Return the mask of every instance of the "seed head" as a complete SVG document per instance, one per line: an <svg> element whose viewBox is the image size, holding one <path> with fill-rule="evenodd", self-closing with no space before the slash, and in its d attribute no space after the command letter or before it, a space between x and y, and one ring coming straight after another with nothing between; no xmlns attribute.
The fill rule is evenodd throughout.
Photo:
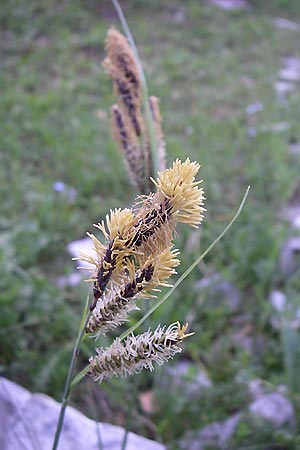
<svg viewBox="0 0 300 450"><path fill-rule="evenodd" d="M188 157L183 163L177 158L172 167L162 172L159 172L157 180L152 179L157 188L158 193L162 193L169 201L170 209L170 213L173 214L178 222L186 223L197 228L203 219L203 212L206 210L203 208L204 196L203 189L198 187L198 186L202 181L195 182L195 177L200 167L199 163L191 162Z"/></svg>
<svg viewBox="0 0 300 450"><path fill-rule="evenodd" d="M187 324L181 327L179 322L172 324L166 328L159 325L153 333L150 329L142 334L135 336L133 334L127 337L123 342L117 337L112 345L105 349L96 349L97 355L90 358L90 369L88 373L95 381L101 382L105 379L114 376L125 376L131 374L138 373L144 368L148 369L152 372L154 362L161 365L176 354L182 352L181 342L193 333L185 334L187 328Z"/></svg>
<svg viewBox="0 0 300 450"><path fill-rule="evenodd" d="M176 272L174 268L181 262L175 257L179 254L177 250L164 249L161 254L147 257L143 254L137 254L135 260L128 260L126 268L127 277L118 283L114 283L109 291L103 294L97 303L91 315L85 332L98 336L104 334L120 325L126 321L129 313L134 310L140 309L136 305L136 300L141 297L146 298L153 297L152 291L159 291L158 286L171 286L165 281ZM136 268L136 263L139 268Z"/></svg>

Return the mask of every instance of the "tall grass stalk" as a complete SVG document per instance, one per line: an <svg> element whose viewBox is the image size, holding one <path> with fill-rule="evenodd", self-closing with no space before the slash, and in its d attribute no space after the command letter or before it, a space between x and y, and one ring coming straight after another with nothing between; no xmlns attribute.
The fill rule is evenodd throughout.
<svg viewBox="0 0 300 450"><path fill-rule="evenodd" d="M59 417L56 431L53 444L52 450L56 450L58 446L59 441L64 420L65 413L68 403L70 399L73 388L71 388L71 382L73 374L77 359L79 355L80 349L81 344L85 336L85 332L86 326L88 322L90 314L88 311L89 298L88 296L86 303L84 311L82 317L76 341L73 350L71 361L69 367L64 389L60 413Z"/></svg>
<svg viewBox="0 0 300 450"><path fill-rule="evenodd" d="M62 403L52 450L56 450L58 446L64 420L66 409L73 390L85 375L91 370L92 362L97 361L97 357L91 359L90 364L73 378L73 375L81 344L86 334L85 333L89 328L89 321L92 313L88 311L88 299L87 299L72 356L64 389ZM184 208L180 216L180 205L177 209L177 203L172 204L172 197L165 197L165 201L169 209L164 210L156 216L157 212L155 209L147 211L145 206L145 215L131 228L134 230L137 224L149 223L149 228L146 232L145 236L150 236L162 225L160 224L151 229L151 220L159 220L161 214L165 214L165 221L168 221L168 214L172 215L172 210L176 211L177 220L180 221L180 217L183 222L190 223L194 226L201 223L202 218L201 213L203 211L202 204L202 190L198 190L197 184L192 177L190 183L190 198L197 198L197 207L191 207L190 212ZM146 80L133 38L121 8L117 0L112 0L114 6L127 36L128 41L132 48L138 67L142 88L143 108L145 116L145 122L147 129L150 143L153 173L157 173L159 166L157 150L157 143L153 117L150 108L148 90ZM133 326L119 337L119 343L126 338L148 318L161 304L165 302L179 285L212 249L226 233L237 219L243 209L249 190L249 186L236 213L230 222L219 236L214 241L190 266L167 293L151 307L147 313ZM111 269L104 268L104 266L95 266L98 270L96 280L94 286L94 292L95 298L91 308L92 311L96 306L98 301L102 296L107 285L108 281L104 282L117 265L113 255L120 251L120 245L113 248L115 238L111 238L110 245L105 251L105 262ZM147 272L140 266L136 280L136 284L140 282L140 289L143 289L142 282L150 281L153 274L154 266ZM175 174L177 169L184 170L196 170L200 167L197 163L192 163L188 160L183 164L177 160L174 164L172 169ZM178 342L191 334L185 334L187 324L181 328L178 322ZM164 328L158 328L153 334L151 338L156 342L160 343L159 336L164 332ZM98 362L93 367L97 372L98 369L99 381L104 373L99 373ZM162 178L154 182L159 192L160 187L159 183L163 182ZM98 246L99 256L104 246L99 242ZM127 431L123 441L122 448L126 447ZM179 202L178 197L174 193L173 202ZM175 179L174 189L180 187L182 182L178 186ZM188 222L188 214L192 216ZM127 251L133 251L129 246ZM107 234L105 230L106 236L109 236L109 229ZM102 275L101 283L98 281ZM165 186L170 186L169 181ZM161 189L161 195L165 195ZM94 238L94 244L98 239ZM186 208L190 207L188 202ZM165 351L170 350L169 346ZM172 337L168 342L171 343ZM172 230L170 235L172 238ZM127 242L131 242L129 238ZM134 284L131 282L130 286Z"/></svg>

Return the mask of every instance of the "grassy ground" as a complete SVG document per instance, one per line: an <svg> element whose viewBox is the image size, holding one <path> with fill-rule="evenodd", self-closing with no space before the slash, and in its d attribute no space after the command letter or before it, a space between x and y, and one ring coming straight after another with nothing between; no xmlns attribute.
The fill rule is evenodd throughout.
<svg viewBox="0 0 300 450"><path fill-rule="evenodd" d="M83 409L95 417L124 425L127 415L125 399L136 397L130 428L173 445L188 427L198 429L211 421L224 419L246 405L249 400L245 385L249 379L259 377L274 386L287 382L280 332L273 329L270 322L272 311L268 298L272 290L280 288L287 294L290 302L299 303L299 281L296 277L285 279L279 269L279 252L284 240L294 233L282 216L283 209L299 184L300 155L289 152L289 146L300 141L300 85L282 101L273 89L285 56L299 57L300 32L276 27L271 20L277 16L300 22L299 1L252 2L250 9L230 12L221 10L203 1L125 1L124 9L139 48L151 93L160 96L169 161L189 156L201 163L207 201L205 222L200 232L192 233L183 229L177 241L182 261L179 273L215 238L229 220L249 183L252 191L239 222L182 286L164 308L155 313L152 323L189 320L196 335L187 342L184 357L205 370L213 383L213 388L198 392L192 401L182 393L175 398L170 391L161 395L163 372L140 375L131 385L115 379L101 390L86 381L73 397ZM86 286L59 288L58 277L70 274L74 268L65 246L71 241L80 238L112 208L129 205L136 194L127 179L120 155L110 136L108 112L113 100L111 85L102 68L105 35L109 26L119 24L109 1L40 1L4 0L1 5L1 45L0 160L1 233L0 240L0 281L1 323L0 360L2 374L34 390L42 390L60 399L72 346L86 295ZM217 273L241 292L240 306L233 311L222 297L197 286L197 280ZM239 446L261 445L275 438L264 429L253 432L249 423L236 438ZM157 408L146 414L138 404L140 393L149 390L156 395ZM297 448L297 433L287 432L282 448ZM250 341L250 347L239 345L234 335L241 331ZM263 109L251 115L246 112L247 105L262 103ZM92 352L92 344L83 347L82 365ZM63 192L56 192L53 186L58 180L66 184ZM296 401L298 389L294 386L289 395ZM97 413L92 400L98 396Z"/></svg>

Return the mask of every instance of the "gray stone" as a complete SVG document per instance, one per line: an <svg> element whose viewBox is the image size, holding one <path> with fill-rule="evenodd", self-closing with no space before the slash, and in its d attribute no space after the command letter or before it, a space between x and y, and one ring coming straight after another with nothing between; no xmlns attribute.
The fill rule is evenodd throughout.
<svg viewBox="0 0 300 450"><path fill-rule="evenodd" d="M172 13L172 19L175 23L182 24L186 22L187 18L186 11L182 8L176 8Z"/></svg>
<svg viewBox="0 0 300 450"><path fill-rule="evenodd" d="M260 399L264 394L264 390L262 381L259 379L254 379L250 381L248 385L248 390L251 397L253 401Z"/></svg>
<svg viewBox="0 0 300 450"><path fill-rule="evenodd" d="M249 411L253 414L259 416L273 425L279 427L287 423L292 424L294 420L294 409L292 404L283 394L276 392L272 392L274 393L265 394L253 402L249 406Z"/></svg>
<svg viewBox="0 0 300 450"><path fill-rule="evenodd" d="M278 17L273 19L273 24L279 28L280 28L292 31L299 31L300 29L300 24L296 22L289 20L285 18Z"/></svg>
<svg viewBox="0 0 300 450"><path fill-rule="evenodd" d="M285 311L287 302L287 298L285 294L281 291L279 290L275 290L273 291L272 291L269 298L270 302L274 308L277 312L282 313Z"/></svg>
<svg viewBox="0 0 300 450"><path fill-rule="evenodd" d="M299 229L300 227L300 203L293 202L293 203L288 204L283 210L281 215L279 216L281 217L290 223L293 228L295 228Z"/></svg>
<svg viewBox="0 0 300 450"><path fill-rule="evenodd" d="M95 252L92 240L88 237L78 240L70 242L67 246L67 251L71 254L73 258L79 258L76 262L76 267L81 267L87 269L91 269L94 267L86 261L80 260L81 252L91 255L95 255ZM85 270L77 270L72 273L66 276L61 276L57 278L57 284L60 288L64 288L68 286L75 286L81 283L85 279L87 274Z"/></svg>
<svg viewBox="0 0 300 450"><path fill-rule="evenodd" d="M249 8L249 3L245 0L210 0L212 4L213 4L218 7L225 10L229 10L244 9Z"/></svg>
<svg viewBox="0 0 300 450"><path fill-rule="evenodd" d="M214 422L204 427L196 436L192 432L188 432L181 442L180 446L181 450L204 450L208 446L216 446L220 449L228 449L229 442L232 438L236 428L238 424L242 417L242 413L237 413L226 420L222 422Z"/></svg>
<svg viewBox="0 0 300 450"><path fill-rule="evenodd" d="M186 361L180 361L173 365L166 366L165 370L166 376L162 378L162 385L167 381L168 385L171 386L173 391L177 389L184 391L186 395L191 397L199 393L201 389L211 387L212 383L206 372L196 365L190 362Z"/></svg>
<svg viewBox="0 0 300 450"><path fill-rule="evenodd" d="M282 96L294 90L295 88L295 84L290 82L291 81L287 81L279 80L281 81L276 81L274 86L276 91L279 96Z"/></svg>
<svg viewBox="0 0 300 450"><path fill-rule="evenodd" d="M73 258L80 258L80 256L81 252L93 255L94 254L95 254L94 248L92 240L88 237L85 237L85 238L75 241L70 242L67 246L67 251L71 254ZM92 268L93 266L84 261L80 260L78 265L79 265L83 267Z"/></svg>
<svg viewBox="0 0 300 450"><path fill-rule="evenodd" d="M279 74L279 78L288 81L299 81L300 79L300 72L299 67L293 67L295 66L290 67L282 68Z"/></svg>
<svg viewBox="0 0 300 450"><path fill-rule="evenodd" d="M257 101L257 102L247 105L246 109L246 113L249 115L252 115L263 110L263 104L261 102Z"/></svg>
<svg viewBox="0 0 300 450"><path fill-rule="evenodd" d="M300 271L300 237L296 236L288 239L283 243L280 254L280 267L283 274L288 277L294 275L295 273Z"/></svg>
<svg viewBox="0 0 300 450"><path fill-rule="evenodd" d="M297 142L295 143L290 144L289 149L290 153L295 155L299 155L300 153L300 143ZM300 206L299 204L299 208L300 210Z"/></svg>
<svg viewBox="0 0 300 450"><path fill-rule="evenodd" d="M31 394L25 389L15 383L0 377L0 417L2 432L0 436L0 450L51 450L60 409L60 404L44 394ZM105 423L98 423L86 417L81 412L69 406L66 411L65 419L58 450L100 450L120 450L125 431L123 428ZM160 444L129 432L126 450L165 450L164 446ZM102 447L99 447L99 435L101 439Z"/></svg>
<svg viewBox="0 0 300 450"><path fill-rule="evenodd" d="M240 292L232 283L222 279L220 275L217 273L209 277L205 277L195 284L196 289L201 291L206 290L210 300L213 304L220 305L224 304L230 311L235 311L239 307L241 300Z"/></svg>

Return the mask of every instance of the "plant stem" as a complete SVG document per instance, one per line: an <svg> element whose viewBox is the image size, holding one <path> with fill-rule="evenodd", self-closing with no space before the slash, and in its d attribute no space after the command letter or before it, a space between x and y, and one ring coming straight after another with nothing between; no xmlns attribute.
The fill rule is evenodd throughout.
<svg viewBox="0 0 300 450"><path fill-rule="evenodd" d="M73 350L72 357L69 367L68 373L65 384L63 396L60 413L59 417L55 436L53 445L52 450L56 450L58 446L60 436L63 424L66 408L70 399L72 391L74 386L71 385L71 381L74 369L79 353L81 343L84 337L85 329L87 325L90 315L90 313L86 313L86 307L82 319L75 345Z"/></svg>

